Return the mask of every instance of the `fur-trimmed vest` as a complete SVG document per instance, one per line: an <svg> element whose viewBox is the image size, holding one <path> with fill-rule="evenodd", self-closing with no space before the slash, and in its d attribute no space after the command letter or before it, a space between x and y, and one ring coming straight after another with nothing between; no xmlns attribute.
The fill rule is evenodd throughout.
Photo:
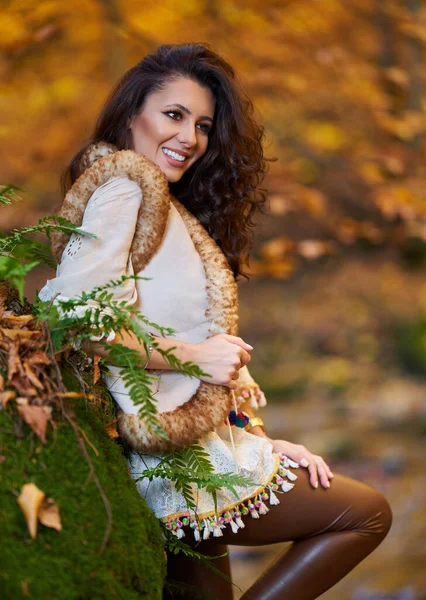
<svg viewBox="0 0 426 600"><path fill-rule="evenodd" d="M220 333L238 335L238 305L237 288L233 274L222 251L196 218L170 194L167 180L161 169L143 155L130 150L120 151L110 144L102 143L91 145L83 156L80 163L80 176L67 193L59 214L77 225L81 225L86 205L96 189L114 177L127 177L141 188L143 197L131 248L131 256L134 272L141 275L161 247L172 205L178 212L183 221L204 268L206 301L205 317L209 324L207 337ZM221 425L231 407L231 391L227 387L198 381L195 393L172 410L159 413L160 426L168 433L168 440L159 439L147 429L145 422L136 414L118 411L118 428L121 438L134 449L141 452L161 452L194 442ZM60 262L63 251L68 241L68 236L62 232L54 232L52 236L52 248L56 261ZM169 324L160 322L164 327Z"/></svg>

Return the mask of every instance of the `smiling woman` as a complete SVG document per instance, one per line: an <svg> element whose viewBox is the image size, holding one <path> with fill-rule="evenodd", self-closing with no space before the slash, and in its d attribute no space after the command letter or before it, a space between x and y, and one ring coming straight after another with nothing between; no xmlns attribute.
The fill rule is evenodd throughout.
<svg viewBox="0 0 426 600"><path fill-rule="evenodd" d="M166 87L148 96L142 110L133 117L129 125L132 133L132 145L135 151L143 154L161 167L169 182L176 182L200 158L205 154L208 144L208 136L214 116L215 104L214 96L209 88L201 85L197 82L180 76L172 78Z"/></svg>
<svg viewBox="0 0 426 600"><path fill-rule="evenodd" d="M293 540L293 547L248 590L244 598L271 600L282 598L312 600L335 584L379 544L390 528L391 512L386 500L377 490L333 473L325 460L297 443L268 438L261 420L252 412L267 401L247 370L253 348L238 336L238 300L236 283L251 247L252 215L263 207L265 198L260 187L266 164L262 149L263 129L253 117L253 105L242 90L232 67L205 44L163 45L125 73L107 101L90 140L73 159L63 181L68 192L60 213L98 237L64 240L60 233L52 234L53 250L59 263L57 275L39 294L44 300L77 295L107 281L135 273L150 281L128 279L113 292L117 301L136 306L150 321L175 330L175 334L155 340L163 351L172 348L180 361L198 364L205 376L187 377L174 369L155 348L148 351L125 331L105 331L106 344L119 342L138 351L147 367L158 376L155 390L160 422L168 435L167 441L148 430L124 384L119 369L112 366L105 380L118 405L119 436L130 447L129 466L139 491L168 530L191 544L202 541L202 553L220 554L224 544L261 545ZM213 474L240 473L249 478L234 487L237 496L224 486L214 496L192 484L195 511L172 479L138 477L144 469L158 466L164 452L196 443L209 458ZM224 579L171 555L167 564L174 579L195 583L204 591L221 600L232 599L232 586ZM227 557L214 563L226 573L230 571ZM101 353L95 343L90 351Z"/></svg>

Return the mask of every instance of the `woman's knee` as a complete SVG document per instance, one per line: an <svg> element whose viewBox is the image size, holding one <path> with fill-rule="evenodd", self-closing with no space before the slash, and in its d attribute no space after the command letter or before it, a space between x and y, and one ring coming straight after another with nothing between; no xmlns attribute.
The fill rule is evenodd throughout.
<svg viewBox="0 0 426 600"><path fill-rule="evenodd" d="M368 510L367 511L368 516L364 519L360 525L360 529L365 533L374 533L379 534L383 538L386 536L391 526L393 517L392 510L388 501L382 493L376 489L371 487L368 495L365 499Z"/></svg>

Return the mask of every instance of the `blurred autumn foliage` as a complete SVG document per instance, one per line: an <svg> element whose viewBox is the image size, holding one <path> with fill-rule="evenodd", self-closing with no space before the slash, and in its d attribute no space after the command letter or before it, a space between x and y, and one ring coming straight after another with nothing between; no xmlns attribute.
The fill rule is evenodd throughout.
<svg viewBox="0 0 426 600"><path fill-rule="evenodd" d="M113 0L65 3L56 0L39 2L10 0L0 19L1 77L1 144L4 151L0 180L23 187L28 193L25 215L18 204L1 211L5 228L33 222L35 218L53 210L60 201L59 174L75 151L89 135L100 106L116 80L123 72L160 44L207 40L232 63L258 110L268 136L266 154L277 157L266 182L273 219L266 235L263 231L251 266L252 272L286 279L296 268L323 255L332 255L360 240L371 245L403 245L414 238L423 252L426 238L425 165L424 137L426 129L423 87L425 69L423 59L426 36L426 7L418 0L278 0L270 2L213 0L179 2L175 0L122 2Z"/></svg>

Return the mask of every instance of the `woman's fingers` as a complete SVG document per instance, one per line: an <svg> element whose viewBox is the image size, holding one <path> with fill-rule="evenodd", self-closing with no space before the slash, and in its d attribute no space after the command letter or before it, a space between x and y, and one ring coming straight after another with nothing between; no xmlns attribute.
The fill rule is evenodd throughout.
<svg viewBox="0 0 426 600"><path fill-rule="evenodd" d="M222 334L226 339L232 343L237 345L244 349L244 350L249 351L253 350L253 346L249 344L248 344L240 337L227 334Z"/></svg>
<svg viewBox="0 0 426 600"><path fill-rule="evenodd" d="M308 469L310 482L312 486L316 489L320 483L324 488L328 489L330 485L329 479L333 477L333 475L330 469L320 455L311 455L308 453L299 461L299 465Z"/></svg>
<svg viewBox="0 0 426 600"><path fill-rule="evenodd" d="M240 366L237 368L240 368L246 365L251 360L251 356L248 352L243 349L241 349L240 352Z"/></svg>
<svg viewBox="0 0 426 600"><path fill-rule="evenodd" d="M322 486L325 488L329 488L330 486L326 463L324 461L321 456L314 456L315 462L316 460L317 470L318 476Z"/></svg>
<svg viewBox="0 0 426 600"><path fill-rule="evenodd" d="M314 488L318 488L318 475L317 466L314 460L311 460L309 463L308 468L307 466L310 475L309 479L311 484Z"/></svg>

